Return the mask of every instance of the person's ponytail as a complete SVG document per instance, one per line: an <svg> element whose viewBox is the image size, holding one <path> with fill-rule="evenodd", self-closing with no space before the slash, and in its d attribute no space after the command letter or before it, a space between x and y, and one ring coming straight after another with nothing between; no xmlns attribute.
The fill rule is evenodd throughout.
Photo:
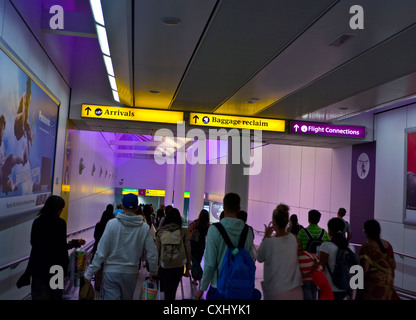
<svg viewBox="0 0 416 320"><path fill-rule="evenodd" d="M348 240L347 240L343 231L345 227L345 222L340 218L333 218L329 220L328 225L328 229L330 232L332 237L331 238L331 242L332 242L337 245L337 247L343 250L347 249L348 245Z"/></svg>

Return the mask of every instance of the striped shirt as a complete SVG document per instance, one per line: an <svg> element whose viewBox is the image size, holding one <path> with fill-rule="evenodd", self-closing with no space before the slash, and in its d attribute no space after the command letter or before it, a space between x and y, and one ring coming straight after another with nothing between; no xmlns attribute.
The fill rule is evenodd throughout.
<svg viewBox="0 0 416 320"><path fill-rule="evenodd" d="M304 230L302 230L304 229L300 230L298 234L298 238L299 242L304 250L306 250L306 247L309 241L309 239ZM321 228L316 224L311 224L306 228L314 238L320 237L319 236L321 232ZM327 232L325 230L324 236L322 240L324 242L329 241L329 237Z"/></svg>
<svg viewBox="0 0 416 320"><path fill-rule="evenodd" d="M306 282L311 282L312 280L312 276L314 271L322 271L323 269L321 265L319 263L319 257L315 254L302 250L302 251L298 250L298 259L300 270L302 274L304 284Z"/></svg>

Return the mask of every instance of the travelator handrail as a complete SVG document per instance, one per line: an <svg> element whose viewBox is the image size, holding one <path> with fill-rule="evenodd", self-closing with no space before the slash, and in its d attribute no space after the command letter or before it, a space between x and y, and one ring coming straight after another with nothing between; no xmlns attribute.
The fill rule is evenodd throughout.
<svg viewBox="0 0 416 320"><path fill-rule="evenodd" d="M11 268L13 269L17 267L20 263L25 261L29 259L30 255L27 256L9 263L0 267L0 272L6 269ZM82 233L94 228L95 228L95 224L94 226L92 226L76 230L72 231L69 233L67 233L67 237L74 236L74 235ZM87 250L94 245L94 241L91 242L83 246L84 249Z"/></svg>
<svg viewBox="0 0 416 320"><path fill-rule="evenodd" d="M392 252L395 254L397 254L401 258L408 257L406 258L416 259L416 256L413 256L405 253L394 251ZM361 247L361 244L353 243L351 243L349 244L355 247Z"/></svg>
<svg viewBox="0 0 416 320"><path fill-rule="evenodd" d="M393 251L393 252L402 258L406 257L412 259L416 259L416 256L414 256L404 253L396 251ZM361 247L361 244L353 243L351 243L349 244L355 247ZM264 234L264 231L260 231L253 228L254 231L258 234Z"/></svg>

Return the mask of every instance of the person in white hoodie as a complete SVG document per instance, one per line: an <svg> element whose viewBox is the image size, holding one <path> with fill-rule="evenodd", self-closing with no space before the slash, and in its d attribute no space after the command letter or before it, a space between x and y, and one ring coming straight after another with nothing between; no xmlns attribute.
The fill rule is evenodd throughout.
<svg viewBox="0 0 416 320"><path fill-rule="evenodd" d="M116 217L108 222L99 244L93 260L84 276L84 281L91 281L92 277L100 268L102 263L104 263L103 278L103 300L132 300L137 282L140 259L145 248L147 252L147 257L149 264L149 276L152 281L158 273L158 252L147 223L145 223L142 216L135 214L138 206L138 200L137 196L130 193L124 196L122 200L122 205L123 213L119 213Z"/></svg>

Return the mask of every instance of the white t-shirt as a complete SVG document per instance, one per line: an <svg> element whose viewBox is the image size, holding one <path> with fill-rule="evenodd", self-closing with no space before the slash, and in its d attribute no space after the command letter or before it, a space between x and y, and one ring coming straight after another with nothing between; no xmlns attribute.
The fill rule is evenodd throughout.
<svg viewBox="0 0 416 320"><path fill-rule="evenodd" d="M328 254L328 258L327 262L332 272L335 266L336 258L336 257L338 249L337 245L330 241L326 242L323 242L320 247L320 252L319 254L323 252L327 254ZM330 284L333 291L334 292L341 292L345 290L338 289L332 282L331 276L328 270L328 266L325 266L324 271L325 275L327 278ZM348 246L355 254L355 250L353 246L349 245Z"/></svg>
<svg viewBox="0 0 416 320"><path fill-rule="evenodd" d="M296 238L293 234L289 233L288 235L281 237L273 237L264 239L261 244L257 254L257 260L260 262L264 262L264 281L261 283L264 295L272 295L290 290L302 285L303 283L302 277L299 266L297 254L298 244Z"/></svg>

